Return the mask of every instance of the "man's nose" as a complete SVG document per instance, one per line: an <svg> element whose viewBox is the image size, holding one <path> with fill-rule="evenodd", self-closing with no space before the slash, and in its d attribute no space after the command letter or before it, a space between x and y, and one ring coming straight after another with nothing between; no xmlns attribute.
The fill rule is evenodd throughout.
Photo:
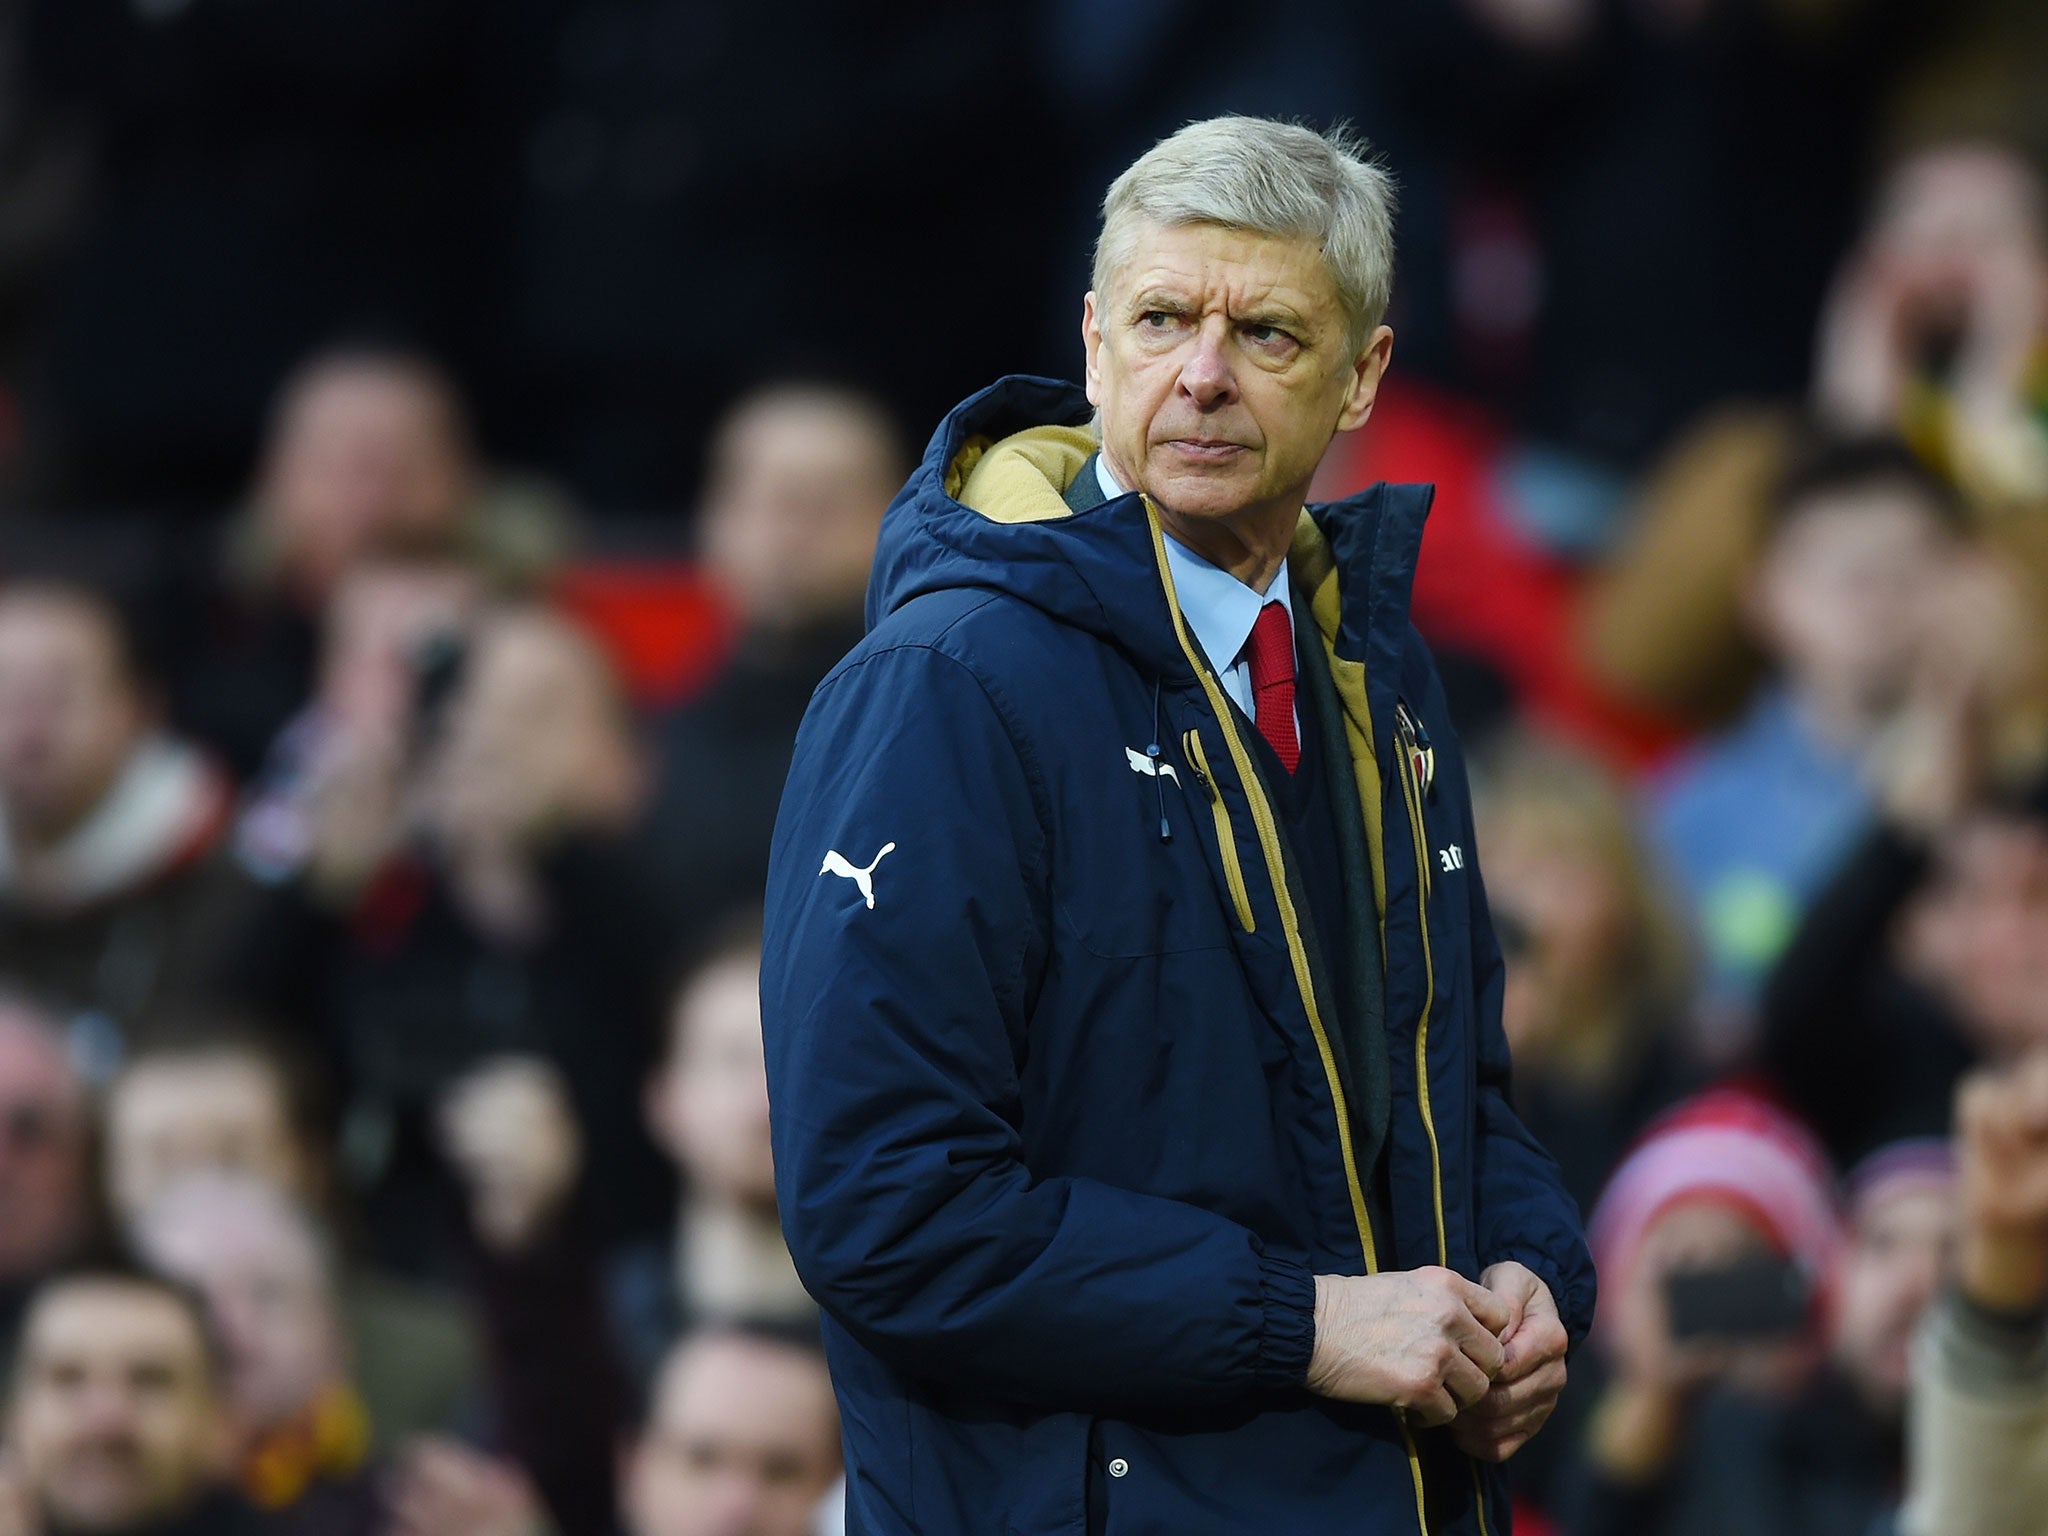
<svg viewBox="0 0 2048 1536"><path fill-rule="evenodd" d="M126 1435L132 1430L134 1417L134 1402L132 1393L121 1383L113 1381L99 1381L93 1383L83 1395L79 1413L79 1422L82 1430L96 1437L109 1437Z"/></svg>
<svg viewBox="0 0 2048 1536"><path fill-rule="evenodd" d="M1197 407L1205 409L1228 402L1235 397L1234 378L1226 349L1228 338L1226 324L1222 317L1212 317L1204 322L1191 342L1191 350L1183 362L1179 380L1179 388Z"/></svg>
<svg viewBox="0 0 2048 1536"><path fill-rule="evenodd" d="M744 1472L734 1471L721 1478L707 1491L702 1512L707 1518L703 1529L718 1536L758 1536L766 1527L763 1491L755 1478Z"/></svg>

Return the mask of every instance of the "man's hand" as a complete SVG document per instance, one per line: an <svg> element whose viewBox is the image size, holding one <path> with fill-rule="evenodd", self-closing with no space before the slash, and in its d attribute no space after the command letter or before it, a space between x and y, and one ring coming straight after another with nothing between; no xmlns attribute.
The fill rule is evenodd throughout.
<svg viewBox="0 0 2048 1536"><path fill-rule="evenodd" d="M1469 1455L1486 1461L1505 1462L1546 1423L1566 1382L1565 1358L1569 1341L1550 1292L1542 1280L1520 1263L1504 1262L1489 1267L1482 1276L1482 1284L1508 1307L1513 1319L1501 1338L1504 1360L1484 1398L1461 1413L1453 1426L1453 1440Z"/></svg>
<svg viewBox="0 0 2048 1536"><path fill-rule="evenodd" d="M1976 1075L1964 1082L1957 1099L1964 1225L1960 1270L1963 1291L1972 1301L1992 1310L2021 1315L2048 1305L2048 1050L2002 1073Z"/></svg>
<svg viewBox="0 0 2048 1536"><path fill-rule="evenodd" d="M1425 1425L1447 1424L1464 1408L1484 1399L1505 1358L1500 1339L1515 1319L1503 1299L1447 1269L1430 1268L1365 1276L1316 1276L1315 1344L1305 1385L1319 1395L1354 1402L1381 1403L1410 1411Z"/></svg>
<svg viewBox="0 0 2048 1536"><path fill-rule="evenodd" d="M428 1438L414 1442L400 1458L389 1493L390 1521L384 1536L535 1536L551 1536L553 1527L531 1481L517 1465L478 1452L450 1440Z"/></svg>

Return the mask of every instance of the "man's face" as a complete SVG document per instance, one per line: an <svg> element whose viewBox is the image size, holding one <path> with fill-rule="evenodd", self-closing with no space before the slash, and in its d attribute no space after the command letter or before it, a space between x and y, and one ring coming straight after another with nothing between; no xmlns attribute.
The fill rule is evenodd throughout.
<svg viewBox="0 0 2048 1536"><path fill-rule="evenodd" d="M1939 517L1912 485L1882 482L1813 496L1770 540L1753 583L1753 607L1767 642L1796 681L1869 708L1889 707L1903 689L1955 546Z"/></svg>
<svg viewBox="0 0 2048 1536"><path fill-rule="evenodd" d="M46 836L61 835L97 805L133 752L146 724L146 708L132 678L127 675L107 619L89 604L55 593L25 593L0 600L0 801L12 822Z"/></svg>
<svg viewBox="0 0 2048 1536"><path fill-rule="evenodd" d="M881 518L901 479L888 426L865 409L819 390L769 394L742 408L717 434L700 517L706 560L748 623L786 631L860 610Z"/></svg>
<svg viewBox="0 0 2048 1536"><path fill-rule="evenodd" d="M1289 516L1302 506L1311 477L1333 435L1364 423L1390 352L1391 332L1381 326L1362 353L1352 350L1343 306L1319 250L1311 241L1261 235L1208 224L1149 226L1106 292L1087 295L1083 321L1089 398L1100 410L1104 452L1122 484L1147 492L1170 516L1185 523L1278 509Z"/></svg>
<svg viewBox="0 0 2048 1536"><path fill-rule="evenodd" d="M107 1179L110 1204L123 1223L132 1220L161 1193L190 1174L205 1172L247 1173L293 1198L310 1195L308 1169L291 1125L285 1090L275 1071L257 1057L223 1051L219 1054L144 1058L122 1076L107 1101L105 1124Z"/></svg>
<svg viewBox="0 0 2048 1536"><path fill-rule="evenodd" d="M1622 979L1637 933L1620 872L1579 816L1536 802L1501 806L1488 827L1487 895L1509 956L1503 1022L1518 1061L1537 1062L1607 1009L1624 984Z"/></svg>
<svg viewBox="0 0 2048 1536"><path fill-rule="evenodd" d="M672 1355L661 1376L647 1427L629 1456L623 1496L630 1536L808 1536L818 1507L840 1470L837 1411L823 1360L790 1346L725 1335L685 1343Z"/></svg>
<svg viewBox="0 0 2048 1536"><path fill-rule="evenodd" d="M289 1424L343 1375L343 1347L320 1255L311 1237L260 1186L211 1182L170 1191L166 1207L144 1215L139 1241L155 1265L197 1290L205 1299L227 1358L228 1392L241 1432L255 1436Z"/></svg>
<svg viewBox="0 0 2048 1536"><path fill-rule="evenodd" d="M692 1188L750 1204L771 1207L775 1199L764 1049L760 1019L758 954L718 960L692 979L676 1001L670 1054L649 1085L648 1114L656 1138L684 1169Z"/></svg>
<svg viewBox="0 0 2048 1536"><path fill-rule="evenodd" d="M1909 1345L1925 1309L1936 1296L1951 1267L1957 1225L1952 1192L1938 1189L1912 1188L1874 1199L1857 1217L1835 1297L1831 1345L1836 1359L1873 1409L1892 1414L1903 1408L1909 1377Z"/></svg>
<svg viewBox="0 0 2048 1536"><path fill-rule="evenodd" d="M1911 972L1946 996L1972 1042L1986 1054L2003 1059L2048 1042L2048 831L2032 820L1988 813L1969 818L1940 842L1932 882L1911 905L1903 932L1904 957Z"/></svg>
<svg viewBox="0 0 2048 1536"><path fill-rule="evenodd" d="M2003 283L2048 284L2048 209L2044 209L2042 184L2023 156L1995 144L1958 142L1928 148L1899 163L1884 180L1866 239L1872 263L1902 289L1899 342L1923 347L1931 340L1961 334Z"/></svg>
<svg viewBox="0 0 2048 1536"><path fill-rule="evenodd" d="M57 1262L86 1226L88 1200L87 1125L83 1094L57 1040L40 1022L0 1013L0 1279L25 1279Z"/></svg>
<svg viewBox="0 0 2048 1536"><path fill-rule="evenodd" d="M470 497L472 471L453 405L437 380L404 364L341 363L300 382L282 415L268 452L261 502L294 580L308 596L321 596L355 560L382 551L417 551L447 547L456 537Z"/></svg>
<svg viewBox="0 0 2048 1536"><path fill-rule="evenodd" d="M200 1329L184 1305L156 1288L112 1280L78 1280L48 1293L35 1305L24 1328L13 1394L9 1436L29 1498L49 1523L69 1531L114 1536L171 1516L188 1506L225 1471L225 1443Z"/></svg>

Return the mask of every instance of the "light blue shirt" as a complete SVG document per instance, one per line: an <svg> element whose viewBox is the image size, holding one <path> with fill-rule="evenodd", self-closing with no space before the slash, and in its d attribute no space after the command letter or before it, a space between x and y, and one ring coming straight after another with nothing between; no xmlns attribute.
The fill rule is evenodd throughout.
<svg viewBox="0 0 2048 1536"><path fill-rule="evenodd" d="M1181 544L1169 534L1164 544L1178 602L1187 623L1229 695L1250 718L1256 714L1247 641L1262 609L1267 602L1279 602L1292 620L1288 571L1284 560L1265 595ZM1104 455L1094 458L1098 481L1105 497L1113 499L1127 494L1112 474Z"/></svg>

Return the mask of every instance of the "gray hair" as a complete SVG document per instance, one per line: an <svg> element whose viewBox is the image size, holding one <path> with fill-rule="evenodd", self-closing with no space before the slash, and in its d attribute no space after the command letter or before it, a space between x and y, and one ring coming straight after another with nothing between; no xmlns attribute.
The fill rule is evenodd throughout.
<svg viewBox="0 0 2048 1536"><path fill-rule="evenodd" d="M1102 226L1094 257L1092 285L1100 300L1113 276L1133 257L1142 225L1212 224L1276 237L1313 239L1318 244L1350 323L1352 349L1361 348L1385 313L1390 299L1394 259L1393 220L1396 196L1392 178L1363 138L1342 123L1323 134L1299 124L1232 114L1192 123L1155 145L1112 182L1102 203Z"/></svg>

